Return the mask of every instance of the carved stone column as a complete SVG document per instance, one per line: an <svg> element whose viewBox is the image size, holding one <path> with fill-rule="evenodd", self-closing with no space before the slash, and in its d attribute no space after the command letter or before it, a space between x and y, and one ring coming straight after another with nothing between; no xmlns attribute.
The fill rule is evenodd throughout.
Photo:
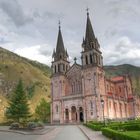
<svg viewBox="0 0 140 140"><path fill-rule="evenodd" d="M71 107L69 110L69 122L72 122L71 117Z"/></svg>
<svg viewBox="0 0 140 140"><path fill-rule="evenodd" d="M64 119L63 123L66 123L66 110L63 111L64 115L63 113Z"/></svg>
<svg viewBox="0 0 140 140"><path fill-rule="evenodd" d="M87 103L86 105L86 99L83 99L83 111L84 115L83 113L84 117L84 123L88 122L87 121L87 105L86 107Z"/></svg>
<svg viewBox="0 0 140 140"><path fill-rule="evenodd" d="M79 109L77 109L77 121L79 124L80 120Z"/></svg>

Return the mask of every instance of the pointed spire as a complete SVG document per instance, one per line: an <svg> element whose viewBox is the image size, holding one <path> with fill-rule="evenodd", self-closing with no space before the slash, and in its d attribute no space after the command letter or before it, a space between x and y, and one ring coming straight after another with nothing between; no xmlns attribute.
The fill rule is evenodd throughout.
<svg viewBox="0 0 140 140"><path fill-rule="evenodd" d="M86 43L90 43L89 44L95 40L96 39L94 33L90 19L89 14L89 10L87 7L87 17L86 30L85 39Z"/></svg>
<svg viewBox="0 0 140 140"><path fill-rule="evenodd" d="M67 61L67 59L69 56L67 52L67 50L65 50L64 46L63 39L61 31L61 24L59 20L58 25L59 29L58 34L56 48L56 52L54 49L53 55L52 55L55 61L58 60L62 59Z"/></svg>
<svg viewBox="0 0 140 140"><path fill-rule="evenodd" d="M56 55L58 59L60 56L60 55L65 56L65 50L62 36L61 29L60 20L59 23L59 28L57 42L56 51Z"/></svg>

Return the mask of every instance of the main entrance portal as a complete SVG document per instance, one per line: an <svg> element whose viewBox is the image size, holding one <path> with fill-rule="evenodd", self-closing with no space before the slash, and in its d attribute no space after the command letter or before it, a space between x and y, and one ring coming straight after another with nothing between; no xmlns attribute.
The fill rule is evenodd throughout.
<svg viewBox="0 0 140 140"><path fill-rule="evenodd" d="M71 111L71 116L72 122L76 122L77 120L77 116L76 107L74 106L72 106Z"/></svg>
<svg viewBox="0 0 140 140"><path fill-rule="evenodd" d="M84 122L84 117L83 108L81 107L76 108L76 106L72 106L71 108L66 108L65 111L65 123L77 123Z"/></svg>

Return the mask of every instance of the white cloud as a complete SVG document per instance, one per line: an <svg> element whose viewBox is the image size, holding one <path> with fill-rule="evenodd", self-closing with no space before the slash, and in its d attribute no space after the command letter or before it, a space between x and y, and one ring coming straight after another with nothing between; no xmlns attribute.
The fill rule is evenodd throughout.
<svg viewBox="0 0 140 140"><path fill-rule="evenodd" d="M16 49L15 52L16 53L20 55L21 56L28 58L32 60L36 60L42 63L46 64L50 66L51 59L51 55L44 55L40 53L40 49L44 47L43 46L48 46L46 45L42 45L42 46L38 45L37 46L33 46L21 48Z"/></svg>
<svg viewBox="0 0 140 140"><path fill-rule="evenodd" d="M73 0L69 1L63 0L46 0L0 0L0 20L1 18L0 27L0 45L23 56L51 65L51 57L54 47L56 47L56 42L58 30L58 20L61 19L62 28L62 32L65 46L67 49L70 57L70 61L73 61L74 56L78 58L78 62L80 63L80 56L82 39L85 34L86 14L85 10L87 6L90 8L90 16L96 36L97 36L100 44L103 51L104 56L105 64L113 64L128 63L138 65L140 66L139 57L140 32L139 28L140 22L140 17L139 0L129 0L125 1L119 0ZM48 45L41 45L46 44Z"/></svg>
<svg viewBox="0 0 140 140"><path fill-rule="evenodd" d="M113 44L109 44L111 45L105 47L108 49L103 49L105 61L105 63L109 65L113 64L117 65L115 64L125 64L123 63L129 64L138 65L140 64L139 59L140 61L140 43L134 43L127 37L123 37L119 39Z"/></svg>

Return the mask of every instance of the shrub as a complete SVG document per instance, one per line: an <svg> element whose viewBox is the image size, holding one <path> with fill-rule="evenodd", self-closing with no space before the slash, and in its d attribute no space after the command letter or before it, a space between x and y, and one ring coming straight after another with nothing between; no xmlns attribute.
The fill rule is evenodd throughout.
<svg viewBox="0 0 140 140"><path fill-rule="evenodd" d="M28 122L27 127L29 130L35 129L37 126L35 122Z"/></svg>
<svg viewBox="0 0 140 140"><path fill-rule="evenodd" d="M121 126L123 130L132 131L130 130L137 131L138 130L139 132L140 128L140 124L133 124L131 125L123 125Z"/></svg>
<svg viewBox="0 0 140 140"><path fill-rule="evenodd" d="M44 123L42 122L37 122L37 127L41 127L44 128Z"/></svg>
<svg viewBox="0 0 140 140"><path fill-rule="evenodd" d="M21 124L14 122L16 123L12 123L10 126L10 129L19 129L20 125Z"/></svg>
<svg viewBox="0 0 140 140"><path fill-rule="evenodd" d="M125 130L129 131L133 130L134 131L139 131L140 129L140 124L121 124L122 125L107 126L110 128L114 130L120 130L127 131Z"/></svg>
<svg viewBox="0 0 140 140"><path fill-rule="evenodd" d="M88 123L96 125L103 125L103 122L97 121L92 121L88 122Z"/></svg>
<svg viewBox="0 0 140 140"><path fill-rule="evenodd" d="M113 139L114 140L138 140L138 139L131 136L126 135L121 132L119 132L115 130L113 130L109 128L102 128L102 134L108 137Z"/></svg>
<svg viewBox="0 0 140 140"><path fill-rule="evenodd" d="M92 130L99 131L100 131L103 126L104 125L95 125L91 123L86 123L88 124L83 124L86 126L92 129Z"/></svg>

